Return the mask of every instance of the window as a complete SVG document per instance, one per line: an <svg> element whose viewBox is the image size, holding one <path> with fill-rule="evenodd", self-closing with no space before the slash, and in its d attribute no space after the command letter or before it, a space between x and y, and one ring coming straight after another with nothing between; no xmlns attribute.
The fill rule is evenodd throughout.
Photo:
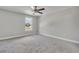
<svg viewBox="0 0 79 59"><path fill-rule="evenodd" d="M25 20L25 31L32 31L32 17L26 17Z"/></svg>

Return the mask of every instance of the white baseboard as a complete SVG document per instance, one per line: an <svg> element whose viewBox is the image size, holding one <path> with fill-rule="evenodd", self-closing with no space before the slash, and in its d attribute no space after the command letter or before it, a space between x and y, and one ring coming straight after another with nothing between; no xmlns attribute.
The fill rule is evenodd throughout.
<svg viewBox="0 0 79 59"><path fill-rule="evenodd" d="M48 37L60 39L66 41L79 44L79 42L74 40L64 38L57 36L47 34L43 33L40 33L40 35L43 35Z"/></svg>
<svg viewBox="0 0 79 59"><path fill-rule="evenodd" d="M29 36L33 34L31 33L27 33L29 34L23 34L11 36L4 37L0 37L0 40L4 40L14 38L20 37Z"/></svg>

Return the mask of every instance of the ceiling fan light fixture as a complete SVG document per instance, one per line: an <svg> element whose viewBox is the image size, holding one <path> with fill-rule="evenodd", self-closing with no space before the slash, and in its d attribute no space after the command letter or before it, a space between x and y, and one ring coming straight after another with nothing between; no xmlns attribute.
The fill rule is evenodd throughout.
<svg viewBox="0 0 79 59"><path fill-rule="evenodd" d="M35 9L33 8L35 7L31 6L32 9Z"/></svg>

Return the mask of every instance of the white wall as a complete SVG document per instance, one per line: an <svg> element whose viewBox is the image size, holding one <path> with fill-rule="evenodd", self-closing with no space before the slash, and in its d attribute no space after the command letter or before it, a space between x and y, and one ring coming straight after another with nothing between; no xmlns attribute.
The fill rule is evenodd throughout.
<svg viewBox="0 0 79 59"><path fill-rule="evenodd" d="M18 13L13 13L8 11L4 11L0 10L0 37L8 36L12 35L16 35L19 34L24 33L24 29L25 21L24 23L25 15L17 14Z"/></svg>
<svg viewBox="0 0 79 59"><path fill-rule="evenodd" d="M54 36L52 35L56 36L68 39L76 41L79 41L79 7L71 7L73 8L64 9L66 10L59 11L55 13L47 14L49 15L44 15L40 17L40 33L49 34L47 35L51 35Z"/></svg>
<svg viewBox="0 0 79 59"><path fill-rule="evenodd" d="M33 33L37 35L38 33L39 35L39 16L33 16Z"/></svg>
<svg viewBox="0 0 79 59"><path fill-rule="evenodd" d="M25 17L30 17L29 15L26 15L18 13L5 10L0 10L0 41L3 37L3 39L9 37L14 36L12 37L16 36L16 37L20 35L34 34L37 34L38 30L38 26L37 21L38 23L38 17L32 16L31 17L33 17L33 32L27 32L24 30L25 24Z"/></svg>

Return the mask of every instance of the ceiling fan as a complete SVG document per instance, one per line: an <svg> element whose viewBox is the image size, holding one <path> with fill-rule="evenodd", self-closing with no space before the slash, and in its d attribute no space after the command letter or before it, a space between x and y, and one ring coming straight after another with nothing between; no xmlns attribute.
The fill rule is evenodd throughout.
<svg viewBox="0 0 79 59"><path fill-rule="evenodd" d="M39 10L37 6L33 6L31 7L33 11L33 14L37 13L42 14L44 13L42 11L46 9L44 8L40 8Z"/></svg>

